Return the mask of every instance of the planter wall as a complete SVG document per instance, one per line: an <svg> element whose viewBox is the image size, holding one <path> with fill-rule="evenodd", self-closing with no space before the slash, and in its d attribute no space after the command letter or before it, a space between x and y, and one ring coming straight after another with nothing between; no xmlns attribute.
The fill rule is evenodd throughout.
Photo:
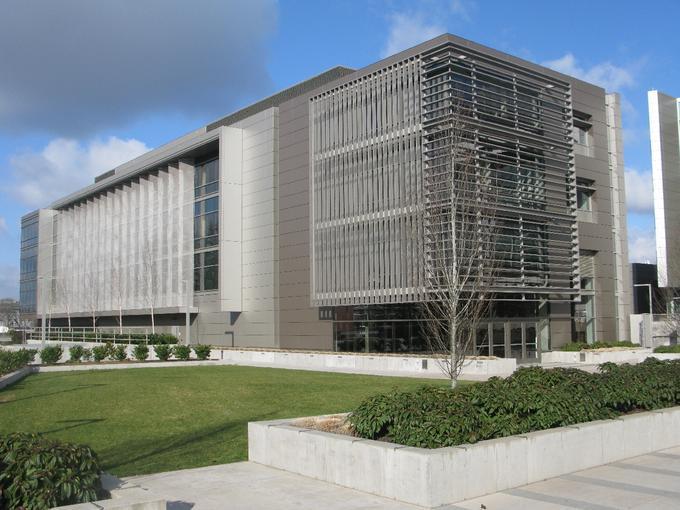
<svg viewBox="0 0 680 510"><path fill-rule="evenodd" d="M604 420L460 446L428 450L322 432L293 426L291 420L249 423L248 436L249 460L331 483L426 507L433 507L453 503L655 451L680 445L680 406L667 409L630 415L613 420Z"/></svg>
<svg viewBox="0 0 680 510"><path fill-rule="evenodd" d="M408 356L355 354L290 352L282 351L270 351L225 349L220 351L220 359L236 363L248 364L250 363L275 365L296 368L328 370L353 370L371 373L418 374L422 375L441 376L442 372L435 358ZM492 375L506 376L512 374L518 366L515 359L497 358L493 359L467 359L461 375Z"/></svg>

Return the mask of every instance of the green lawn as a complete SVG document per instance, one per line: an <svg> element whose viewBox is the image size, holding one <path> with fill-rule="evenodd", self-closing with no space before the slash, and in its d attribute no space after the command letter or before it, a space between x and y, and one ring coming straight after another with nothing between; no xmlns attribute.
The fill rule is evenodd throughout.
<svg viewBox="0 0 680 510"><path fill-rule="evenodd" d="M74 372L59 372L35 374L0 392L0 434L15 431L31 431L67 441L90 445L99 455L105 471L121 476L150 473L239 461L247 459L247 422L349 411L366 396L394 388L411 389L427 384L445 385L445 381L230 366L155 368Z"/></svg>

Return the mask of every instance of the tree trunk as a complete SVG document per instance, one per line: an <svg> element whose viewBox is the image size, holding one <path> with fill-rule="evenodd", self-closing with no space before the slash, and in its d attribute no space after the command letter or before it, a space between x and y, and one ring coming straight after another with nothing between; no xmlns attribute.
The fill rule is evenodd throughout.
<svg viewBox="0 0 680 510"><path fill-rule="evenodd" d="M457 384L457 363L456 355L457 357L456 346L456 335L457 329L456 320L452 319L450 322L450 369L451 389L455 388Z"/></svg>

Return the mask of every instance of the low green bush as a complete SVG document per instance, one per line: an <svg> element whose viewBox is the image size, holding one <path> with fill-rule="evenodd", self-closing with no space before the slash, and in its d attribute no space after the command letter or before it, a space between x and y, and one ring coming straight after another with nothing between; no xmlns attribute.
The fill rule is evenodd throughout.
<svg viewBox="0 0 680 510"><path fill-rule="evenodd" d="M21 349L17 351L0 350L0 376L20 369L34 361L36 352L38 351L30 349Z"/></svg>
<svg viewBox="0 0 680 510"><path fill-rule="evenodd" d="M350 414L349 419L359 436L371 439L386 439L409 446L433 448L456 445L596 420L612 418L630 412L663 408L680 404L680 361L662 361L650 358L637 365L617 365L610 363L601 365L599 373L592 374L581 370L560 368L546 370L539 367L522 367L507 379L491 378L486 382L460 387L454 390L437 387L428 387L412 392L395 392L390 394L373 396L362 403Z"/></svg>
<svg viewBox="0 0 680 510"><path fill-rule="evenodd" d="M160 334L148 334L149 343L155 345L167 345L178 344L178 338L171 334L162 333Z"/></svg>
<svg viewBox="0 0 680 510"><path fill-rule="evenodd" d="M105 345L98 345L92 348L92 356L95 362L100 362L106 359L109 355L109 348Z"/></svg>
<svg viewBox="0 0 680 510"><path fill-rule="evenodd" d="M655 353L680 353L680 344L675 344L677 345L664 345L656 347L654 350Z"/></svg>
<svg viewBox="0 0 680 510"><path fill-rule="evenodd" d="M136 345L133 349L133 355L136 360L140 361L144 361L148 358L149 354L149 350L148 346L139 344L141 345Z"/></svg>
<svg viewBox="0 0 680 510"><path fill-rule="evenodd" d="M183 345L176 345L173 349L173 353L176 358L180 360L184 360L185 361L190 359L191 349L189 346Z"/></svg>
<svg viewBox="0 0 680 510"><path fill-rule="evenodd" d="M93 356L92 350L89 348L85 348L83 349L82 360L85 361L89 361Z"/></svg>
<svg viewBox="0 0 680 510"><path fill-rule="evenodd" d="M173 349L170 345L166 344L161 344L159 345L155 345L154 348L157 357L162 361L167 361L170 357L172 355Z"/></svg>
<svg viewBox="0 0 680 510"><path fill-rule="evenodd" d="M200 360L207 360L210 356L211 350L211 346L206 344L201 344L193 346L194 353L195 351L196 357Z"/></svg>
<svg viewBox="0 0 680 510"><path fill-rule="evenodd" d="M118 361L123 361L127 359L127 349L125 345L118 345L112 348L113 355L112 353L113 360L114 359Z"/></svg>
<svg viewBox="0 0 680 510"><path fill-rule="evenodd" d="M575 351L588 350L607 348L625 347L626 348L639 348L640 344L633 343L628 341L616 342L607 342L599 341L591 344L576 342L570 342L561 347L561 350L571 352Z"/></svg>
<svg viewBox="0 0 680 510"><path fill-rule="evenodd" d="M44 347L40 352L41 362L44 364L54 364L59 362L63 354L63 348L57 345L53 345Z"/></svg>
<svg viewBox="0 0 680 510"><path fill-rule="evenodd" d="M0 437L0 508L34 510L41 510L58 506L90 502L105 496L101 488L99 463L96 455L89 447L49 440L36 434L15 433Z"/></svg>
<svg viewBox="0 0 680 510"><path fill-rule="evenodd" d="M73 346L69 349L70 361L75 362L80 362L82 359L85 351L84 347L79 345L74 345L76 346Z"/></svg>

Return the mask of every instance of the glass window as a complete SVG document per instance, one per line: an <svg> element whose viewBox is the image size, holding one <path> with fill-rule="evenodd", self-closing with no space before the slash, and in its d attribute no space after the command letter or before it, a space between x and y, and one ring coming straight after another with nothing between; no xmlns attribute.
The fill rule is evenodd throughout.
<svg viewBox="0 0 680 510"><path fill-rule="evenodd" d="M195 166L195 180L194 184L195 188L195 196L199 197L215 193L219 191L219 159L214 159Z"/></svg>
<svg viewBox="0 0 680 510"><path fill-rule="evenodd" d="M194 291L206 291L219 289L219 258L217 249L209 252L196 253L194 259Z"/></svg>
<svg viewBox="0 0 680 510"><path fill-rule="evenodd" d="M583 211L592 211L592 201L593 191L589 189L578 187L577 190L577 206L578 210Z"/></svg>

